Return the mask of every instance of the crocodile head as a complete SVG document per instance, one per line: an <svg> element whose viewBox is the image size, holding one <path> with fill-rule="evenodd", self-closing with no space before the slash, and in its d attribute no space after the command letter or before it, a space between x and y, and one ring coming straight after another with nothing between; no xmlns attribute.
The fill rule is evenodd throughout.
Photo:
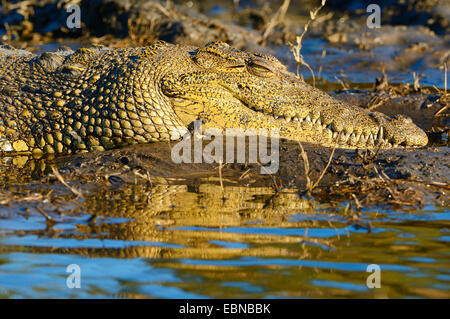
<svg viewBox="0 0 450 319"><path fill-rule="evenodd" d="M338 101L327 94L301 81L274 57L258 54L254 54L234 49L222 42L213 42L201 48L186 50L182 58L176 57L173 63L177 66L162 77L160 85L162 92L169 100L175 112L186 126L195 119L201 119L207 127L253 129L278 129L281 138L309 142L326 146L336 145L342 148L362 148L419 147L428 144L427 135L408 118L404 116L389 117L379 112L373 112Z"/></svg>

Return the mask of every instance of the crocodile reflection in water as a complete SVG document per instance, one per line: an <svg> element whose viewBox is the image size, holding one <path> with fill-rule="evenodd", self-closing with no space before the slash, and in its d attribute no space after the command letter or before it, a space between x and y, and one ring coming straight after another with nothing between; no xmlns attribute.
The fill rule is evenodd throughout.
<svg viewBox="0 0 450 319"><path fill-rule="evenodd" d="M273 247L257 248L258 244L266 242L276 242L280 240L287 243L301 241L305 235L304 231L287 230L292 226L291 215L301 212L313 216L316 211L315 203L298 197L296 188L276 193L273 188L267 187L222 186L206 182L199 185L166 185L160 184L146 187L142 185L128 186L115 190L103 189L85 197L81 205L81 211L94 216L89 222L77 219L78 213L65 212L61 222L75 225L77 230L57 231L57 236L68 240L72 238L80 241L80 246L70 248L52 247L52 252L82 254L92 256L140 257L184 257L195 258L200 256L211 258L239 256L241 249L225 249L213 244L202 247L207 243L219 241L234 243L253 243L257 246L246 249L247 253L257 256L269 254L298 255L298 251L294 252L287 249ZM94 239L111 240L120 243L113 249L107 249L107 242L101 247L89 247L89 242ZM313 218L296 223L298 227L308 228L318 226ZM267 229L282 229L286 226L287 236L274 236ZM327 239L308 238L326 247L331 245L331 241ZM29 232L43 235L50 230ZM242 233L236 232L238 228L247 229ZM120 242L128 244L121 247ZM69 206L74 204L67 200ZM262 224L265 231L261 232Z"/></svg>

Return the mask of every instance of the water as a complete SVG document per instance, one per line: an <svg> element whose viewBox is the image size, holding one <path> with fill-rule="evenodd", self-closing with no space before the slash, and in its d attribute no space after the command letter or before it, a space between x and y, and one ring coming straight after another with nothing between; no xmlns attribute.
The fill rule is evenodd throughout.
<svg viewBox="0 0 450 319"><path fill-rule="evenodd" d="M345 210L346 203L336 206L300 197L297 189L288 189L278 193L269 187L242 187L230 185L223 187L206 180L198 185L181 184L131 185L115 189L105 187L80 200L67 193L59 195L59 200L24 200L0 207L0 296L10 298L138 298L296 298L351 297L384 298L411 297L450 298L449 244L450 240L450 209L425 205L424 209L383 210L371 208L361 211L358 220L352 219L356 212ZM69 289L66 284L68 275L66 267L75 263L81 268L81 288ZM365 284L370 273L366 271L369 264L378 264L381 269L381 289L371 289ZM52 224L38 211L40 207L57 222ZM25 188L18 186L9 190L18 195ZM49 190L37 187L32 191L45 195Z"/></svg>
<svg viewBox="0 0 450 319"><path fill-rule="evenodd" d="M311 67L315 73L316 78L337 84L337 80L354 83L370 83L370 87L375 83L375 79L382 77L382 68L386 69L387 76L390 84L414 83L413 71L420 76L420 84L424 87L436 87L442 89L444 88L444 71L438 66L431 64L428 60L430 59L428 55L418 58L416 63L406 66L399 62L399 53L404 49L402 45L396 44L379 46L368 50L361 50L349 45L341 45L330 43L324 39L316 38L305 38L302 53L303 57ZM274 55L281 59L285 64L289 66L289 70L294 73L296 72L296 66L292 54L287 46L274 47ZM299 69L305 79L312 79L310 71L304 67ZM342 88L338 86L335 88Z"/></svg>

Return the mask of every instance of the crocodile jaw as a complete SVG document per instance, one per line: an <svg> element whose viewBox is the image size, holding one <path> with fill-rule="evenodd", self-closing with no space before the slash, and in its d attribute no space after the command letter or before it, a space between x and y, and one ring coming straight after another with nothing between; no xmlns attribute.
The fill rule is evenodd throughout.
<svg viewBox="0 0 450 319"><path fill-rule="evenodd" d="M273 116L275 119L275 125L280 128L280 136L288 139L309 142L329 147L348 148L377 148L422 147L428 144L428 138L424 131L414 124L410 118L400 115L390 117L378 112L373 112L354 106L342 104L335 100L332 104L311 109L306 115L300 116L281 116L265 115L266 120L270 120Z"/></svg>
<svg viewBox="0 0 450 319"><path fill-rule="evenodd" d="M210 88L202 88L202 92L209 92L198 96L194 90L180 98L177 94L173 95L166 91L175 112L187 126L195 119L201 119L205 124L205 128L212 127L225 129L229 128L278 130L280 137L285 139L312 143L328 147L349 148L381 148L404 147L422 147L428 143L427 135L408 118L403 116L389 117L381 113L369 111L355 106L345 104L318 90L302 83L300 88L303 97L304 92L308 92L310 97L315 103L305 102L303 98L297 99L294 91L289 98L282 97L278 100L284 100L280 104L272 103L270 107L254 104L252 100L238 95L234 90L226 86Z"/></svg>
<svg viewBox="0 0 450 319"><path fill-rule="evenodd" d="M323 123L320 115L313 119L311 113L304 118L292 117L277 117L273 126L279 127L280 131L280 136L287 139L308 142L328 147L349 148L347 149L363 148L421 147L427 145L428 141L427 135L407 118L390 118L380 113L371 113L371 115L379 119L380 124L375 124L363 127L358 127L353 124L346 127L344 118L336 117L332 124L328 124ZM341 120L342 125L336 124ZM367 117L367 115L360 115L360 117Z"/></svg>

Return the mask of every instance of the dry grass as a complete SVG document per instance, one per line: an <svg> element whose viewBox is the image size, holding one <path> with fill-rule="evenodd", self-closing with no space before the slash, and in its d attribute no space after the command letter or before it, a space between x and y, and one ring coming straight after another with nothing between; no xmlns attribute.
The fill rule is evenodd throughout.
<svg viewBox="0 0 450 319"><path fill-rule="evenodd" d="M59 172L57 168L53 167L52 168L53 173L58 180L64 185L74 194L78 197L82 198L84 197L82 193L77 189L69 185L64 179Z"/></svg>
<svg viewBox="0 0 450 319"><path fill-rule="evenodd" d="M282 180L278 177L278 183L277 181L274 175L275 174L271 174L259 161L257 163L261 169L265 171L265 173L271 177L272 183L272 187L275 191L276 192L280 192L284 187Z"/></svg>
<svg viewBox="0 0 450 319"><path fill-rule="evenodd" d="M350 90L350 86L346 81L343 75L342 74L342 79L341 79L336 76L333 77L335 78L337 82L341 84L343 90L345 91Z"/></svg>
<svg viewBox="0 0 450 319"><path fill-rule="evenodd" d="M390 96L384 96L374 95L370 100L366 108L371 111L375 110L377 108L385 103L389 100L390 100Z"/></svg>
<svg viewBox="0 0 450 319"><path fill-rule="evenodd" d="M143 174L140 173L141 170L139 169L135 171L133 171L134 175L141 178L145 180L151 188L153 188L153 184L151 176L149 171L145 169ZM135 180L135 184L137 184L137 180Z"/></svg>
<svg viewBox="0 0 450 319"><path fill-rule="evenodd" d="M20 196L20 195L8 192L6 193L0 193L0 205L10 205L14 202L16 201L25 202L42 202L49 199L50 195L53 191L53 190L48 193L48 194L44 195L39 193L32 193L28 195L24 196Z"/></svg>
<svg viewBox="0 0 450 319"><path fill-rule="evenodd" d="M357 150L357 156L361 159L363 167L366 169L367 169L369 165L373 164L374 162L377 158L381 150L383 145L379 145L375 153L374 151L370 149L366 149L365 153L363 154L362 155L362 150L358 149Z"/></svg>
<svg viewBox="0 0 450 319"><path fill-rule="evenodd" d="M305 174L306 184L306 189L308 194L311 195L313 191L317 186L320 182L324 176L330 165L335 152L336 146L334 146L332 150L327 163L318 178L314 183L311 181L310 174L310 168L309 161L307 153L304 149L300 141L298 143L300 147L301 151L301 155L304 163Z"/></svg>
<svg viewBox="0 0 450 319"><path fill-rule="evenodd" d="M278 10L272 17L269 21L262 36L260 41L259 42L264 45L265 44L268 37L273 31L274 28L278 25L282 23L285 18L285 16L290 4L290 0L284 0L283 3Z"/></svg>
<svg viewBox="0 0 450 319"><path fill-rule="evenodd" d="M444 63L444 95L446 99L447 96L447 63Z"/></svg>
<svg viewBox="0 0 450 319"><path fill-rule="evenodd" d="M415 92L419 92L421 89L420 80L420 76L414 72L413 73L413 89Z"/></svg>
<svg viewBox="0 0 450 319"><path fill-rule="evenodd" d="M47 214L42 207L38 206L36 206L36 211L40 213L46 220L46 224L49 226L51 226L57 223L57 221L52 217Z"/></svg>
<svg viewBox="0 0 450 319"><path fill-rule="evenodd" d="M221 188L222 194L224 191L223 181L222 170L222 165L223 167L222 161L220 161L218 169L219 173L220 186Z"/></svg>
<svg viewBox="0 0 450 319"><path fill-rule="evenodd" d="M372 168L376 176L374 177L363 176L361 177L350 174L347 179L337 182L327 190L327 197L331 192L349 198L353 198L357 209L367 206L379 205L382 203L388 205L395 205L399 207L421 207L423 204L423 199L424 193L419 188L427 188L431 187L445 191L450 190L450 186L445 183L429 181L425 181L416 179L397 179L391 178L381 169L373 165ZM359 194L363 199L358 199L355 194Z"/></svg>
<svg viewBox="0 0 450 319"><path fill-rule="evenodd" d="M447 76L448 66L446 61L444 64L444 90L439 89L435 86L433 86L436 91L440 94L442 94L439 100L443 104L444 104L441 108L434 113L433 117L437 117L440 116L449 109L449 106L447 98Z"/></svg>
<svg viewBox="0 0 450 319"><path fill-rule="evenodd" d="M291 43L289 45L292 53L296 62L297 67L296 71L297 73L297 77L300 77L299 72L300 66L303 65L307 67L311 73L313 78L313 85L315 88L315 76L314 72L310 66L303 58L301 52L302 46L302 42L303 38L307 31L311 22L315 20L319 11L325 6L327 0L322 0L321 5L314 10L310 11L310 20L304 25L304 30L300 36L296 36L296 43L295 45Z"/></svg>

